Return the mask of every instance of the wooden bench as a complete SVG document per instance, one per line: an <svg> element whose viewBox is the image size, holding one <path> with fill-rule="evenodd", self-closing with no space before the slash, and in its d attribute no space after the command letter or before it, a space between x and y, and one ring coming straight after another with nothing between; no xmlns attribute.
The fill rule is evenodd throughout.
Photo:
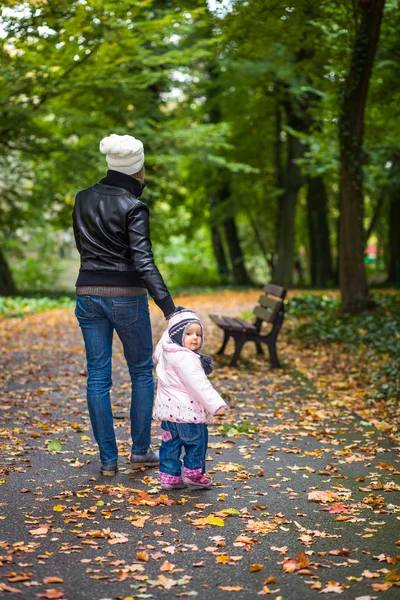
<svg viewBox="0 0 400 600"><path fill-rule="evenodd" d="M209 315L213 322L224 331L224 337L222 345L217 354L222 355L231 336L235 342L235 351L229 366L235 366L239 358L242 349L245 343L250 342L254 342L256 346L257 354L263 354L261 343L267 344L273 369L274 368L281 368L277 354L276 347L277 336L282 326L284 319L284 301L286 294L286 290L282 287L271 284L267 284L263 289L263 293L259 299L259 304L255 307L253 311L256 318L253 324L239 318L234 318L212 314ZM272 327L268 333L261 333L263 321L272 325Z"/></svg>

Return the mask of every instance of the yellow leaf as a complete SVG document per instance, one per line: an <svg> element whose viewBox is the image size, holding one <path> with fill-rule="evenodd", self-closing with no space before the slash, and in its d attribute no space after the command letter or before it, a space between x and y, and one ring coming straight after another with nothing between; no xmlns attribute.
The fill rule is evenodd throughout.
<svg viewBox="0 0 400 600"><path fill-rule="evenodd" d="M229 555L225 554L223 554L219 556L218 555L216 559L217 563L219 563L226 564L230 559Z"/></svg>
<svg viewBox="0 0 400 600"><path fill-rule="evenodd" d="M53 507L53 511L58 512L62 512L67 508L66 505L59 504L54 506Z"/></svg>
<svg viewBox="0 0 400 600"><path fill-rule="evenodd" d="M224 525L224 521L222 518L218 517L212 517L211 515L204 520L209 524L221 527L225 526Z"/></svg>
<svg viewBox="0 0 400 600"><path fill-rule="evenodd" d="M225 514L232 515L236 515L240 514L240 511L234 508L226 508L228 509L223 509L221 512Z"/></svg>

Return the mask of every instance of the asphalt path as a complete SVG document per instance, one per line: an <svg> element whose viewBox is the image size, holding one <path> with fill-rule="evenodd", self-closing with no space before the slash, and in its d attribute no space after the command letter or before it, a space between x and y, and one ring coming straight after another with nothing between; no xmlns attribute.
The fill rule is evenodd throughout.
<svg viewBox="0 0 400 600"><path fill-rule="evenodd" d="M216 484L210 490L161 493L156 469L132 470L129 465L129 381L118 343L116 349L113 399L116 429L120 451L120 471L115 478L100 477L97 455L85 406L85 376L80 338L69 316L54 325L61 340L57 347L47 347L48 325L38 323L37 338L24 347L13 346L3 359L3 388L0 403L0 596L33 600L39 597L73 600L115 600L145 598L250 599L265 595L286 600L302 600L327 594L347 600L400 597L396 567L400 537L398 496L399 455L390 440L350 412L329 406L299 375L291 371L272 372L265 362L252 370L246 361L236 370L221 363L213 374L213 384L225 397L231 409L210 428L210 444L207 467ZM326 492L325 501L312 501L312 492ZM159 444L159 428L154 424L154 446ZM59 443L58 450L48 450L54 439Z"/></svg>

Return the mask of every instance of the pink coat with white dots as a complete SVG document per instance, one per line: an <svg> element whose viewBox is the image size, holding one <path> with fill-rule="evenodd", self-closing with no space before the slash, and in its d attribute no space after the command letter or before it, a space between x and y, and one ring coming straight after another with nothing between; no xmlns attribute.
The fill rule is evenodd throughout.
<svg viewBox="0 0 400 600"><path fill-rule="evenodd" d="M194 352L171 341L166 330L155 348L154 357L157 364L156 369L158 381L157 392L153 410L153 419L160 421L169 421L179 423L212 423L213 415L225 409L226 404L217 391L213 388L206 375L201 364L199 355Z"/></svg>

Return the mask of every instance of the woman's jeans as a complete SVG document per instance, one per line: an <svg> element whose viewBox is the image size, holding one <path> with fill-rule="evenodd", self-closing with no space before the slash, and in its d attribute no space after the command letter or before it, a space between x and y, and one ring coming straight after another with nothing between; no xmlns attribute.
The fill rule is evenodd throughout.
<svg viewBox="0 0 400 600"><path fill-rule="evenodd" d="M205 470L205 460L207 451L208 439L208 428L206 424L200 423L178 423L163 421L161 424L162 441L160 449L160 472L166 473L175 476L181 476L182 463L180 459L181 449L185 448L185 454L183 462L186 469L194 470L201 469L204 474Z"/></svg>
<svg viewBox="0 0 400 600"><path fill-rule="evenodd" d="M152 354L153 350L151 326L147 295L124 297L106 297L81 295L77 296L75 313L82 331L86 350L88 376L87 385L87 402L94 436L99 447L101 461L104 466L117 464L118 454L110 398L110 390L112 386L112 344L114 328L121 340L131 379L132 389L130 413L131 424L132 454L146 454L150 446L152 412L154 397L154 387Z"/></svg>

